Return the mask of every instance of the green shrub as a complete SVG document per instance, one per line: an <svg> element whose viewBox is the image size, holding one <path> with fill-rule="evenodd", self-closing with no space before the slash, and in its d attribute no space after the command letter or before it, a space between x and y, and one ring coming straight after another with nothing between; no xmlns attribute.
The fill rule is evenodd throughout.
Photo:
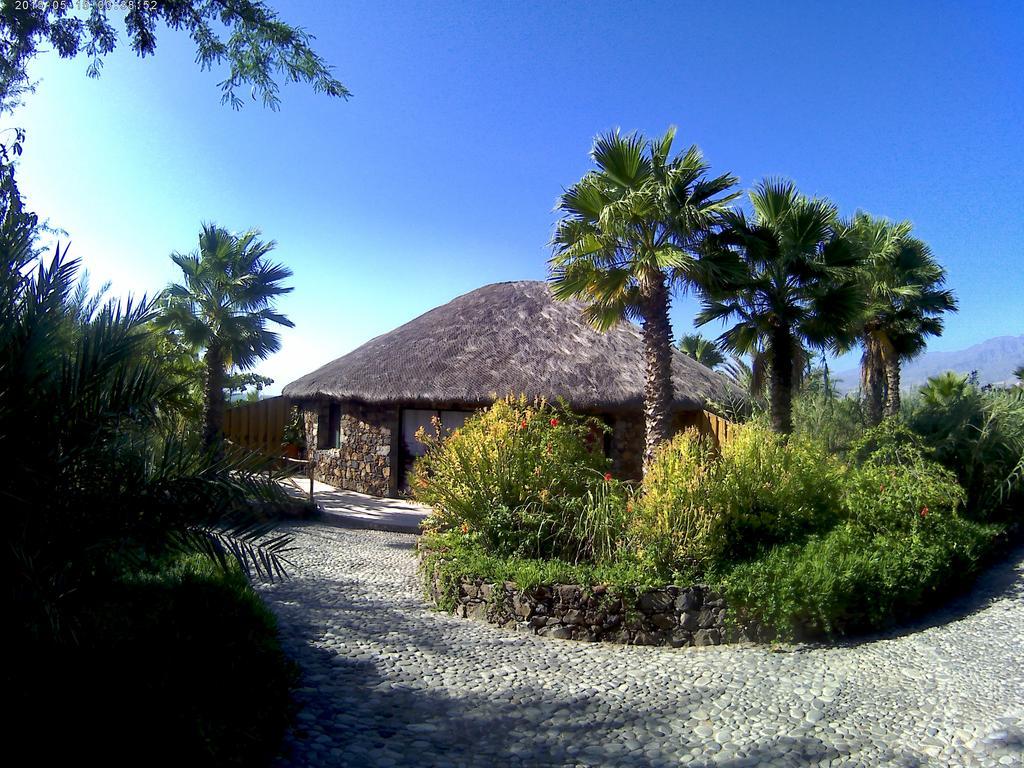
<svg viewBox="0 0 1024 768"><path fill-rule="evenodd" d="M908 424L934 450L934 457L956 473L968 496L967 513L980 520L999 518L1019 509L1024 489L1024 389L985 392L961 377L946 376L934 378L908 406Z"/></svg>
<svg viewBox="0 0 1024 768"><path fill-rule="evenodd" d="M669 568L713 569L736 560L748 558L774 545L793 541L831 526L839 516L840 466L813 443L793 437L788 441L754 422L738 430L718 451L708 439L691 431L684 432L662 447L648 471L632 529L643 556Z"/></svg>
<svg viewBox="0 0 1024 768"><path fill-rule="evenodd" d="M712 537L715 533L718 513L713 496L717 483L718 458L712 442L694 431L686 429L661 447L647 470L641 494L635 507L631 525L631 537L639 556L663 572L686 566L693 566L712 556Z"/></svg>
<svg viewBox="0 0 1024 768"><path fill-rule="evenodd" d="M937 605L968 584L1000 528L950 516L936 519L925 532L873 535L853 524L841 524L826 534L810 538L806 543L776 547L757 560L739 564L722 577L722 587L730 604L744 620L768 625L785 638L807 638L842 635L885 628L896 620Z"/></svg>
<svg viewBox="0 0 1024 768"><path fill-rule="evenodd" d="M852 395L840 396L831 381L826 382L823 371L815 368L799 392L795 393L793 400L793 418L795 434L803 439L817 443L829 453L845 456L850 446L865 430L865 421L862 404L859 398Z"/></svg>
<svg viewBox="0 0 1024 768"><path fill-rule="evenodd" d="M563 511L556 534L556 540L563 543L560 548L566 558L576 563L584 562L601 563L613 561L627 542L633 491L631 485L610 478L607 474L598 477L595 472L583 496L564 499Z"/></svg>
<svg viewBox="0 0 1024 768"><path fill-rule="evenodd" d="M922 437L914 431L900 418L887 418L878 425L863 432L849 447L848 458L855 467L869 460L879 464L901 464L915 461L924 457L933 458Z"/></svg>
<svg viewBox="0 0 1024 768"><path fill-rule="evenodd" d="M554 558L534 558L500 555L489 551L473 535L455 531L428 533L422 539L420 545L424 553L421 570L428 593L432 586L431 581L436 574L441 592L437 596L439 607L448 611L455 606L460 581L464 578L480 578L489 583L513 582L521 589L528 589L537 585L572 584L587 587L598 585L614 585L625 592L634 594L665 584L659 574L650 569L648 564L632 558L628 552L620 552L616 558L602 563L576 563Z"/></svg>
<svg viewBox="0 0 1024 768"><path fill-rule="evenodd" d="M434 508L428 524L436 530L456 529L477 534L490 551L501 554L572 558L595 545L576 539L587 495L604 482L609 463L600 450L605 426L596 419L577 416L562 407L541 401L529 402L524 398L507 397L469 418L463 426L444 439L422 435L428 451L415 464L410 484L415 498ZM592 524L603 518L612 524L619 525L607 510L624 494L599 498L603 511L590 516ZM591 530L590 535L599 538L605 533Z"/></svg>
<svg viewBox="0 0 1024 768"><path fill-rule="evenodd" d="M49 735L54 718L61 720L61 744L75 744L77 759L88 761L90 757L104 764L133 764L141 753L151 755L155 764L207 766L268 765L277 753L291 714L291 690L298 672L280 649L275 619L237 567L228 572L205 557L199 555L171 560L155 572L130 574L87 599L91 609L80 625L76 646L39 650L22 658L23 665L9 673L23 698L18 716L25 734L40 726ZM34 743L36 759L45 764L48 749L60 750L59 744L43 739Z"/></svg>
<svg viewBox="0 0 1024 768"><path fill-rule="evenodd" d="M954 473L940 464L927 458L920 439L899 422L886 422L867 433L854 450L855 455L867 454L862 463L849 472L844 493L844 504L851 522L871 534L913 534L923 527L935 525L938 518L953 516L965 502L966 496Z"/></svg>

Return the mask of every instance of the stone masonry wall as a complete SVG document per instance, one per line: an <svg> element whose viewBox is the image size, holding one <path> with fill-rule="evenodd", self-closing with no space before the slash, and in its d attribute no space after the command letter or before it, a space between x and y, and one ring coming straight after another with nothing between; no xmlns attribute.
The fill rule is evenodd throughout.
<svg viewBox="0 0 1024 768"><path fill-rule="evenodd" d="M398 408L368 405L351 401L341 401L339 447L319 447L328 437L320 432L329 429L330 401L317 401L305 405L303 409L309 450L314 463L314 476L317 480L342 488L378 496L392 496L396 493L395 470L392 459L398 432Z"/></svg>
<svg viewBox="0 0 1024 768"><path fill-rule="evenodd" d="M637 480L642 478L642 468L645 443L645 428L643 414L640 412L635 415L620 415L615 417L612 424L612 439L610 456L612 460L612 471L619 478ZM678 411L672 417L672 431L673 435L687 428L700 427L701 411Z"/></svg>
<svg viewBox="0 0 1024 768"><path fill-rule="evenodd" d="M619 415L614 418L612 426L610 458L612 459L612 472L621 479L636 480L641 479L645 438L643 417L642 412L634 416Z"/></svg>
<svg viewBox="0 0 1024 768"><path fill-rule="evenodd" d="M684 587L671 586L646 592L633 602L615 589L600 586L552 585L519 590L514 583L495 584L465 578L460 584L459 595L454 612L456 616L482 620L505 627L556 638L643 645L702 646L749 639L741 633L726 629L726 602L720 594L703 585ZM435 577L432 589L435 602L440 599L441 593Z"/></svg>

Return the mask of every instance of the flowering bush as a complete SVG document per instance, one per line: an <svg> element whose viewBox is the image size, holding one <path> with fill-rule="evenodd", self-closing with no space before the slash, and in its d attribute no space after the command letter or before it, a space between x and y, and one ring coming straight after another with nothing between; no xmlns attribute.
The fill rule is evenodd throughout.
<svg viewBox="0 0 1024 768"><path fill-rule="evenodd" d="M940 517L953 515L966 502L966 494L952 471L927 458L920 439L897 423L883 425L868 432L861 442L862 463L851 470L845 487L844 502L851 523L872 534L910 534L919 532L928 526L936 526Z"/></svg>
<svg viewBox="0 0 1024 768"><path fill-rule="evenodd" d="M788 441L762 426L750 424L739 431L718 450L708 438L691 431L684 432L662 447L647 473L633 526L642 554L670 567L689 565L703 569L751 556L771 545L789 542L831 526L839 516L841 467L818 447L794 437Z"/></svg>
<svg viewBox="0 0 1024 768"><path fill-rule="evenodd" d="M428 452L415 463L411 481L414 498L434 508L428 524L436 530L456 530L479 540L489 551L508 555L555 556L575 559L586 546L573 538L585 501L596 486L613 482L604 478L610 462L601 453L605 425L596 419L580 417L557 405L509 396L469 418L464 425L445 439L421 435ZM607 509L608 500L602 496L603 509Z"/></svg>
<svg viewBox="0 0 1024 768"><path fill-rule="evenodd" d="M613 479L599 449L605 425L544 403L508 397L470 419L446 441L424 437L430 449L414 468L413 485L416 497L434 507L425 569L441 569L449 601L454 599L461 578L468 575L524 585L546 583L608 583L636 589L703 578L721 588L738 623L797 637L843 634L881 628L943 600L981 566L1004 527L961 517L966 495L953 472L932 459L935 451L899 420L889 420L851 443L843 466L809 435L780 436L755 421L738 428L721 447L694 431L683 432L661 447L639 490Z"/></svg>

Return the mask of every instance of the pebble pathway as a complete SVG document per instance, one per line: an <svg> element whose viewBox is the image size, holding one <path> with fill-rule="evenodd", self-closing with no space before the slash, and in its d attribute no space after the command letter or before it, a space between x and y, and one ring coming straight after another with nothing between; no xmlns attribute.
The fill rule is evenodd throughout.
<svg viewBox="0 0 1024 768"><path fill-rule="evenodd" d="M294 524L296 574L289 580L264 587L264 596L280 618L283 642L303 670L296 725L288 737L278 766L671 766L1023 766L1024 752L1024 550L984 575L973 593L911 632L835 647L726 646L677 649L590 644L537 637L436 613L422 599L412 535Z"/></svg>

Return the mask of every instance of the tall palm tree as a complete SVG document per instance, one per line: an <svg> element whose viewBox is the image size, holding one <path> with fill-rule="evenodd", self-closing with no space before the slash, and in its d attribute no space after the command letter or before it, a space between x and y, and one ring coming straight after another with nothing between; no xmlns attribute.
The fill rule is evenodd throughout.
<svg viewBox="0 0 1024 768"><path fill-rule="evenodd" d="M191 254L172 253L171 259L183 270L184 282L170 285L166 291L159 324L179 331L186 342L203 351L206 370L203 439L210 447L220 441L225 407L224 387L227 368L248 369L280 348L280 336L269 328L268 323L293 328L293 322L275 310L274 298L293 290L280 284L293 274L287 267L267 261L267 254L275 248L276 243L259 241L259 231L249 230L237 236L213 224L203 224L198 251Z"/></svg>
<svg viewBox="0 0 1024 768"><path fill-rule="evenodd" d="M1014 375L1018 381L1018 385L1024 385L1024 365L1015 368Z"/></svg>
<svg viewBox="0 0 1024 768"><path fill-rule="evenodd" d="M623 135L617 131L597 136L590 155L596 167L564 192L557 203L561 217L552 241L551 280L556 298L582 298L587 304L586 317L603 331L626 319L640 321L646 361L645 402L645 467L649 464L658 443L670 436L673 389L671 377L672 332L668 313L672 290L714 270L714 264L697 256L699 245L734 195L729 192L737 180L730 174L707 178L708 165L696 145L676 155L671 154L676 129L670 128L662 138L648 140L638 133Z"/></svg>
<svg viewBox="0 0 1024 768"><path fill-rule="evenodd" d="M678 348L686 355L707 367L713 369L726 363L726 357L713 341L706 338L699 334L686 334L681 337L678 343Z"/></svg>
<svg viewBox="0 0 1024 768"><path fill-rule="evenodd" d="M899 414L901 405L901 362L913 359L925 350L928 338L940 336L944 329L943 314L958 312L957 301L953 291L945 287L946 271L935 259L929 247L919 239L907 236L902 239L896 257L896 273L903 277L901 299L898 303L900 320L891 334L894 354L885 360L886 382L885 416L890 417Z"/></svg>
<svg viewBox="0 0 1024 768"><path fill-rule="evenodd" d="M749 195L753 210L752 221L740 210L730 210L722 216L724 229L710 238L708 246L732 254L742 266L742 277L737 280L712 281L705 284L703 306L697 318L698 326L717 320L737 319L737 323L719 337L720 345L740 355L754 355L755 365L768 369L770 411L773 429L786 435L792 431L792 395L806 367L805 348L834 350L852 319L861 309L860 293L853 273L859 259L837 230L836 207L825 200L805 198L789 180L767 180L758 185Z"/></svg>
<svg viewBox="0 0 1024 768"><path fill-rule="evenodd" d="M894 416L899 412L901 363L923 352L929 336L941 335L943 328L942 313L957 311L956 300L952 292L944 287L946 273L923 242L911 236L911 225L907 222L893 223L861 212L843 226L844 235L861 255L860 281L865 298L864 312L852 329L862 348L861 385L867 422L871 425L879 423L883 416Z"/></svg>
<svg viewBox="0 0 1024 768"><path fill-rule="evenodd" d="M859 344L862 350L861 363L861 391L867 425L876 425L882 420L885 395L885 361L894 354L890 333L893 313L893 287L896 281L893 266L900 239L909 232L909 224L903 222L895 224L858 211L851 221L842 224L844 235L861 257L862 264L859 270L860 281L865 299L864 314L855 320L850 329L849 346Z"/></svg>

